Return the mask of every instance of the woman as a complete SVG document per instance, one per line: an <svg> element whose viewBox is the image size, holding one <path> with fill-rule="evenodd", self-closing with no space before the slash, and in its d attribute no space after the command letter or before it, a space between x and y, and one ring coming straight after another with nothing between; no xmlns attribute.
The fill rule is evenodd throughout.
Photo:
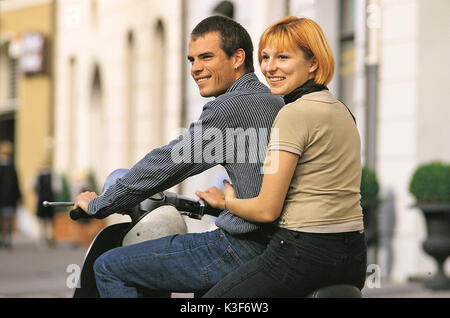
<svg viewBox="0 0 450 318"><path fill-rule="evenodd" d="M302 297L323 286L338 284L352 284L362 289L364 285L366 269L366 253L360 197L361 164L360 159L360 138L352 115L345 105L335 99L325 86L331 81L334 70L334 57L321 29L314 21L305 18L287 17L271 25L262 35L258 51L261 68L273 94L284 95L286 104L275 119L268 148L262 186L258 197L247 199L237 199L232 185L224 181L225 189L223 193L216 188L196 193L200 198L217 207L226 207L232 213L253 222L273 222L278 220L278 227L264 253L231 273L209 291L204 297Z"/></svg>

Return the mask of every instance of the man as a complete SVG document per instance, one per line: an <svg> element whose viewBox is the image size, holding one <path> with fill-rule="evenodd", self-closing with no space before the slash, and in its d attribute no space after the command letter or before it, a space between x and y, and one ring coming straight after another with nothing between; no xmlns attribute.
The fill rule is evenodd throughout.
<svg viewBox="0 0 450 318"><path fill-rule="evenodd" d="M153 150L131 168L128 174L118 181L100 196L90 192L84 192L75 199L75 208L79 207L96 217L104 217L112 213L134 206L151 195L171 187L189 177L202 172L218 164L223 165L235 187L238 198L248 198L258 194L262 182L261 168L265 150L258 149L262 156L250 153L246 161L236 160L236 156L247 149L232 144L230 140L222 137L229 136L230 131L240 134L250 131L269 131L276 115L283 105L282 99L273 96L268 88L259 81L254 73L252 54L253 46L247 31L239 24L228 18L216 16L204 19L192 30L188 59L191 64L191 74L203 97L216 97L205 105L198 121L192 123L185 133L165 146ZM227 274L263 251L268 240L264 233L262 224L248 222L224 210L216 220L217 230L205 233L191 233L166 237L108 251L97 259L94 267L98 289L102 297L137 297L140 289L167 292L199 292L207 290ZM181 144L189 146L190 153L184 153L180 161Z"/></svg>

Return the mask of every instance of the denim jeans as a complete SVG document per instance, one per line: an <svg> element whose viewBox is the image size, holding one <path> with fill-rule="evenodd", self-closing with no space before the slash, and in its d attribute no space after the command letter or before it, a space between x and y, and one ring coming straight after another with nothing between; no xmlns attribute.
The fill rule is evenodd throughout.
<svg viewBox="0 0 450 318"><path fill-rule="evenodd" d="M364 285L366 272L366 246L363 232L333 233L309 233L280 229L275 232L266 250L259 256L240 267L235 271L231 273L207 292L203 297L304 297L313 291L321 287L337 284L352 284L362 289Z"/></svg>
<svg viewBox="0 0 450 318"><path fill-rule="evenodd" d="M101 297L140 297L139 290L143 289L147 291L164 292L204 292L210 288L228 274L240 266L262 253L267 245L251 240L239 239L218 229L210 232L200 233L192 233L170 236L122 247L115 248L103 254L95 261L94 268L97 287Z"/></svg>

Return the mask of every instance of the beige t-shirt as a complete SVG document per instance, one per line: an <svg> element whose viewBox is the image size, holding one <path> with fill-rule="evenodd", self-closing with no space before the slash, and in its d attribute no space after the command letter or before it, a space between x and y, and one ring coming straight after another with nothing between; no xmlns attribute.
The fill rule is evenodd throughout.
<svg viewBox="0 0 450 318"><path fill-rule="evenodd" d="M280 150L287 151L300 155L299 160L288 190L280 220L280 227L308 232L341 232L363 230L362 211L360 203L361 160L360 137L356 126L348 110L342 103L335 99L328 90L306 94L299 99L283 107L276 117L272 129L271 139L267 150Z"/></svg>

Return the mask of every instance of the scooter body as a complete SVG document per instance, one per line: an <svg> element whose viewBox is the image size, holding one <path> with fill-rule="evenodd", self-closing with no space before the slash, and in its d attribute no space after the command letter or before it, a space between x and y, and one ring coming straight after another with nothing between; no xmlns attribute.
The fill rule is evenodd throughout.
<svg viewBox="0 0 450 318"><path fill-rule="evenodd" d="M108 226L98 233L92 242L86 254L80 274L78 287L74 290L73 298L98 298L99 296L96 284L94 271L93 267L96 259L104 253L111 249L121 246L121 236L131 227L131 222L126 223L119 223Z"/></svg>
<svg viewBox="0 0 450 318"><path fill-rule="evenodd" d="M220 210L213 208L207 204L203 205L198 201L166 191L153 196L145 200L129 211L127 211L121 214L130 215L131 221L122 223L114 224L106 227L97 234L89 247L84 260L79 280L79 287L75 289L73 298L83 298L98 297L98 292L96 287L93 266L97 258L108 250L122 246L126 246L171 235L188 233L188 230L183 215L196 219L201 219L204 214L218 216ZM119 169L114 171L108 176L103 189L103 193L120 178L129 171L125 169ZM70 215L73 220L90 217L79 209L71 211Z"/></svg>
<svg viewBox="0 0 450 318"><path fill-rule="evenodd" d="M181 213L172 204L163 204L145 213L135 222L129 222L119 223L108 226L98 233L91 244L87 252L80 275L80 287L75 289L74 298L98 297L93 268L94 263L97 258L108 250L121 246L125 246L170 235L187 233L187 227Z"/></svg>

